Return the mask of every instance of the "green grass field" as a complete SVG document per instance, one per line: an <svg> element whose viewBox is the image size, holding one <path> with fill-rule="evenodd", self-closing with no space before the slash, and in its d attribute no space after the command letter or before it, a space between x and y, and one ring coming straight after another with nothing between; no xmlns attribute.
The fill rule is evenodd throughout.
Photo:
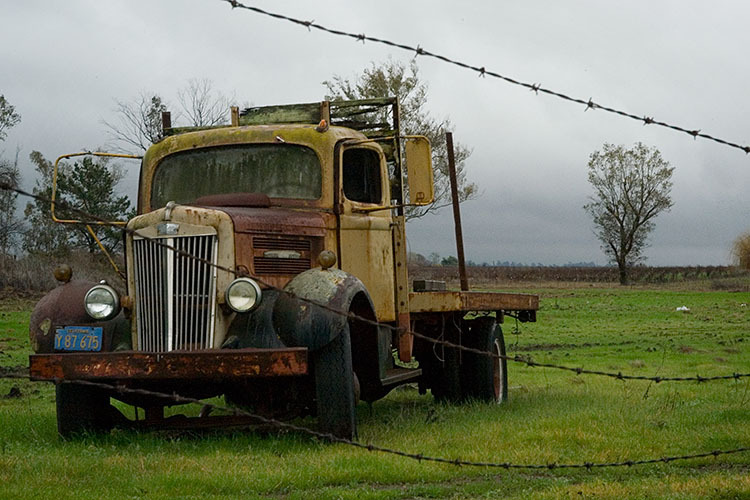
<svg viewBox="0 0 750 500"><path fill-rule="evenodd" d="M432 464L317 441L301 434L244 431L193 433L116 431L106 436L90 436L74 442L61 441L56 435L53 388L50 384L0 378L0 498L383 498L706 498L721 499L750 498L750 453L682 461L666 464L591 470L507 470ZM617 380L509 363L510 402L502 406L473 403L459 406L437 404L408 385L369 407L362 402L359 407L360 441L416 453L464 460L540 464L638 460L750 446L750 378L733 381L662 383ZM530 290L543 296L537 323L516 325L511 318L503 325L509 354L531 356L535 361L648 376L719 375L750 371L750 292L585 287ZM27 331L31 302L6 300L0 303L0 367L25 366L29 352ZM314 425L312 419L296 423ZM675 311L684 305L690 312Z"/></svg>

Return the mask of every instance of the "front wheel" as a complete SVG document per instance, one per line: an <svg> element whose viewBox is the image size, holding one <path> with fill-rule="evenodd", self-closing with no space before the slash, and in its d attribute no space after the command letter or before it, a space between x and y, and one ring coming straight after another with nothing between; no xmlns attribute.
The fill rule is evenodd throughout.
<svg viewBox="0 0 750 500"><path fill-rule="evenodd" d="M508 399L507 365L505 345L502 330L493 317L484 317L469 321L470 334L467 340L468 347L491 353L493 356L482 355L477 353L466 352L464 355L463 380L466 395L483 401L501 403Z"/></svg>
<svg viewBox="0 0 750 500"><path fill-rule="evenodd" d="M88 432L93 433L107 433L114 427L116 409L110 404L110 397L104 390L94 387L89 387L72 383L57 383L56 388L56 405L58 433L65 438Z"/></svg>
<svg viewBox="0 0 750 500"><path fill-rule="evenodd" d="M357 434L356 426L354 374L352 367L351 341L348 325L343 328L340 334L325 346L311 354L314 374L319 427L323 431L345 439L354 439Z"/></svg>

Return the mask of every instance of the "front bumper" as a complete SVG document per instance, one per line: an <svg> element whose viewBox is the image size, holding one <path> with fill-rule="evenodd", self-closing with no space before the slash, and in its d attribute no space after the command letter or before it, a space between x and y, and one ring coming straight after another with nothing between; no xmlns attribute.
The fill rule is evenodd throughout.
<svg viewBox="0 0 750 500"><path fill-rule="evenodd" d="M247 349L157 353L132 351L120 352L39 354L30 355L30 379L40 381L85 380L99 381L158 380L169 380L173 381L192 380L223 382L254 377L273 377L300 376L308 374L308 349L301 348L258 349Z"/></svg>

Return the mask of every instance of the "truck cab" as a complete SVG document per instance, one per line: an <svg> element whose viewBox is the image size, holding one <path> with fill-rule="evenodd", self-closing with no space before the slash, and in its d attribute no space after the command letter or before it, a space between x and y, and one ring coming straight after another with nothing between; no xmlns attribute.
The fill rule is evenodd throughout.
<svg viewBox="0 0 750 500"><path fill-rule="evenodd" d="M39 302L32 316L30 334L35 353L30 359L31 378L57 381L58 430L65 435L92 429L106 430L115 425L168 426L176 422L164 416L165 398L74 384L78 379L204 398L223 394L229 402L269 416L315 414L323 430L349 439L356 436L356 401L375 401L402 383L415 382L439 398L458 402L470 397L500 402L508 395L502 333L497 325L507 313L523 320L534 320L539 298L532 295L411 289L407 270L404 206L431 204L433 192L429 142L424 137L400 135L396 98L366 100L233 109L231 126L173 129L167 114L164 118L165 137L147 150L141 165L137 215L125 225L125 295L106 283L82 283L63 276L63 284ZM126 422L110 404L111 397L144 409L144 420ZM436 344L440 340L487 351L486 356ZM196 424L207 425L212 418L203 415Z"/></svg>

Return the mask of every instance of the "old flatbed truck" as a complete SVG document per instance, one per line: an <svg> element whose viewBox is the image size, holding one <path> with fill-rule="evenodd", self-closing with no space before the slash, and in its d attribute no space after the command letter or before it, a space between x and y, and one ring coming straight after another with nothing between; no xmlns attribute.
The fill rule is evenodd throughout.
<svg viewBox="0 0 750 500"><path fill-rule="evenodd" d="M254 421L238 415L165 416L164 407L176 404L169 398L69 383L84 380L201 399L223 395L229 403L275 418L316 414L320 429L349 439L356 436L356 403L360 399L371 403L401 384L415 382L441 400L458 401L471 397L501 403L507 396L506 361L433 344L406 332L410 331L504 355L504 340L498 323L507 315L534 322L539 298L528 294L411 290L407 270L404 206L432 203L433 189L430 143L423 137L401 136L396 98L377 99L250 108L241 112L233 107L231 126L173 129L165 113L165 138L149 148L141 162L137 215L128 222L125 234L126 292L121 294L108 284L71 279L71 268L59 267L55 273L61 284L38 303L30 320L30 377L55 382L58 432L64 436L84 431L107 431L116 425L146 428L246 425ZM111 403L111 397L136 407L135 419L126 419ZM386 122L372 123L378 113Z"/></svg>

